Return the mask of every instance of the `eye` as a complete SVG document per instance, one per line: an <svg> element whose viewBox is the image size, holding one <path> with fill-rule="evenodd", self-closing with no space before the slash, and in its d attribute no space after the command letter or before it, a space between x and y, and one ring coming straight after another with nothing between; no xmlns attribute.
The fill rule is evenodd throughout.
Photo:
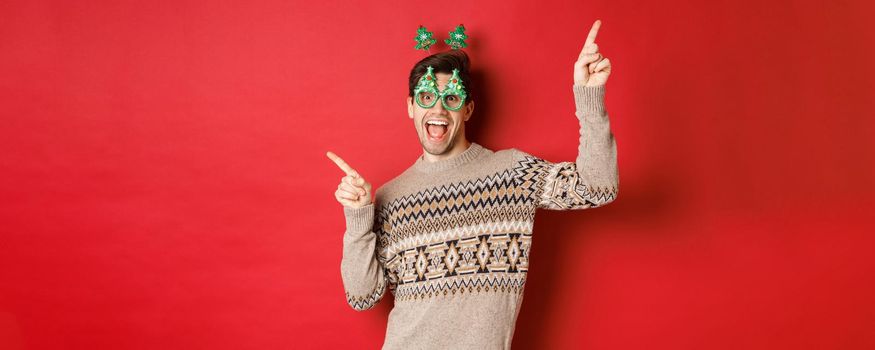
<svg viewBox="0 0 875 350"><path fill-rule="evenodd" d="M430 92L420 92L417 96L417 101L424 104L432 104L435 98L434 94Z"/></svg>

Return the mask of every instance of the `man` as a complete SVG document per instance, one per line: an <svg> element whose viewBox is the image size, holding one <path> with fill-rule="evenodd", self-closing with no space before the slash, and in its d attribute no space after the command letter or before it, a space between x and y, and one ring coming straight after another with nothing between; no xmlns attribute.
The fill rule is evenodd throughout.
<svg viewBox="0 0 875 350"><path fill-rule="evenodd" d="M474 97L447 93L457 83L470 84L467 56L461 51L439 53L422 59L411 71L407 107L424 151L412 166L377 190L372 201L370 183L344 161L329 151L327 155L346 173L334 195L344 208L346 227L343 239L342 278L349 306L359 311L371 308L383 297L387 285L396 300L389 317L384 349L509 349L522 299L532 241L533 220L537 208L559 210L594 208L612 202L618 194L618 174L615 142L604 105L604 87L611 69L609 60L599 53L595 40L600 24L598 19L592 27L574 67L574 98L581 135L576 162L552 163L514 148L495 152L465 138L465 125L474 110ZM418 84L429 83L431 73L436 79L438 91L422 95Z"/></svg>

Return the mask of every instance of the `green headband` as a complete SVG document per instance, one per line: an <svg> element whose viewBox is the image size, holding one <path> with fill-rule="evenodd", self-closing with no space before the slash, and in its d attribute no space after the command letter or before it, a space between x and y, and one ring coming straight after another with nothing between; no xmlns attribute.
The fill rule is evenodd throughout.
<svg viewBox="0 0 875 350"><path fill-rule="evenodd" d="M460 23L454 30L449 32L449 38L443 41L453 49L459 49L467 47L467 43L465 41L468 37L465 33L465 27ZM437 41L433 37L433 33L427 30L424 26L420 25L417 30L416 35L414 39L417 43L414 49L430 51L430 46L434 45Z"/></svg>

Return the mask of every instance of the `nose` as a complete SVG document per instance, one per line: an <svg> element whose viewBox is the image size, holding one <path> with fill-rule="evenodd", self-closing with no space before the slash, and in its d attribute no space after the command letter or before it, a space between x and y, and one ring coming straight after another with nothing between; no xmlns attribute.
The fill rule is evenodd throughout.
<svg viewBox="0 0 875 350"><path fill-rule="evenodd" d="M444 115L446 111L440 98L439 97L434 106L433 106L429 109L436 113L442 115Z"/></svg>

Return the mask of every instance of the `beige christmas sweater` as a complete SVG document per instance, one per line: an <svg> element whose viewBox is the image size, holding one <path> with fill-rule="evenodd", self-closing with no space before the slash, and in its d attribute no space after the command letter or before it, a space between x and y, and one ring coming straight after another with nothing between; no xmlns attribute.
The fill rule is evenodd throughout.
<svg viewBox="0 0 875 350"><path fill-rule="evenodd" d="M617 149L604 104L605 86L589 87L574 85L572 89L581 133L576 161L550 162L515 148L493 151L473 142L465 151L451 158L435 162L425 161L421 156L405 171L376 190L374 203L360 208L344 207L346 230L344 234L341 274L348 304L357 311L367 310L384 298L388 289L394 298L394 306L389 315L383 349L509 349L523 296L533 239L533 227L536 209L568 210L594 208L612 202L618 195Z"/></svg>

